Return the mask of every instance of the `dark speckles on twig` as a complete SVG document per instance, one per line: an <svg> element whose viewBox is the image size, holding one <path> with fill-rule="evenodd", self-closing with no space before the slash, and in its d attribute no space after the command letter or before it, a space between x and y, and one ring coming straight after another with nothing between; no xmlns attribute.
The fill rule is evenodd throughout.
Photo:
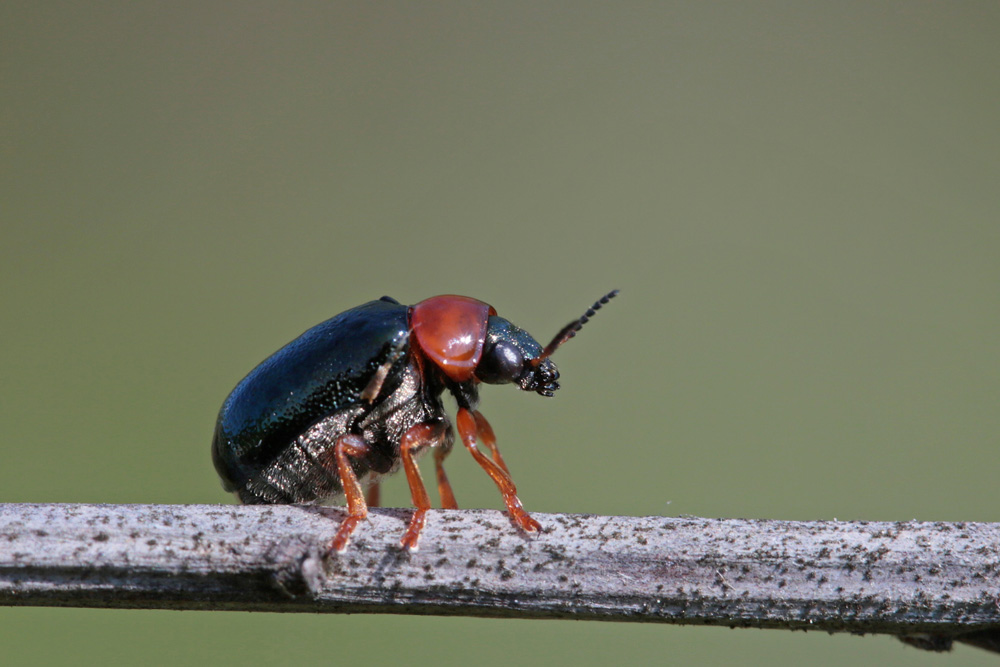
<svg viewBox="0 0 1000 667"><path fill-rule="evenodd" d="M686 518L536 515L546 530L534 535L522 534L503 513L488 511L430 511L417 553L399 549L399 534L413 510L374 509L365 530L341 555L324 551L343 517L342 509L292 506L176 506L0 505L0 543L18 548L0 548L0 603L165 608L445 614L532 618L557 617L839 631L942 637L978 636L978 645L989 644L988 629L1000 627L1000 524L745 521Z"/></svg>

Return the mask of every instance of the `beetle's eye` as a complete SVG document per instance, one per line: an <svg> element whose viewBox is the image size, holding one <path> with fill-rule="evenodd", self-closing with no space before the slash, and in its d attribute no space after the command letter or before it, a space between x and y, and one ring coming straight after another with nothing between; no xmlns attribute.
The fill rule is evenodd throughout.
<svg viewBox="0 0 1000 667"><path fill-rule="evenodd" d="M486 348L475 375L482 381L491 384L502 384L517 381L523 373L524 367L524 360L521 351L511 343L501 340L491 347Z"/></svg>

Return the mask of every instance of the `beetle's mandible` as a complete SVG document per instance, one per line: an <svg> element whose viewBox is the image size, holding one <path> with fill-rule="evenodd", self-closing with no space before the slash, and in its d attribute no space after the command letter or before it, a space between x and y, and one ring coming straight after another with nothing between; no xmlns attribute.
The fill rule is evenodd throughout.
<svg viewBox="0 0 1000 667"><path fill-rule="evenodd" d="M221 407L212 444L212 458L225 488L247 504L308 502L346 495L347 514L329 547L343 553L357 524L367 516L368 507L377 505L379 477L404 468L416 509L400 542L403 548L416 550L430 501L415 461L419 454L433 447L438 490L443 509L458 508L442 464L453 446L453 429L441 401L446 389L458 403L456 426L462 443L497 485L513 522L528 533L541 527L522 507L509 472L499 452L491 426L479 411L478 384L515 384L523 390L550 397L559 388L557 367L549 358L558 347L574 336L593 314L618 293L616 289L600 299L579 318L569 323L544 348L528 333L498 315L492 306L468 297L449 295L430 298L410 307L387 297L350 309L306 331L253 369L234 389ZM477 440L487 446L489 457L478 449ZM367 501L361 485L369 487Z"/></svg>

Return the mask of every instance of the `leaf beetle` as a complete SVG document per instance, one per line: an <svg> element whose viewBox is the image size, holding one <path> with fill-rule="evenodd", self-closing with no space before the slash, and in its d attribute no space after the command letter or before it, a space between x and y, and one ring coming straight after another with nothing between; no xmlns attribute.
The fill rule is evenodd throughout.
<svg viewBox="0 0 1000 667"><path fill-rule="evenodd" d="M579 318L566 325L545 348L483 301L456 295L435 296L408 307L387 296L352 308L306 331L258 365L233 389L220 410L212 444L212 459L226 490L235 492L242 503L254 504L310 502L345 495L347 514L329 547L343 553L358 523L367 517L368 507L377 505L379 477L404 468L415 509L400 546L416 551L430 501L416 464L416 456L433 447L438 491L443 509L458 508L442 464L453 446L453 430L441 400L446 389L458 403L456 426L462 443L497 485L513 523L528 533L541 527L523 508L508 469L499 452L492 428L479 411L479 384L516 384L520 389L551 397L558 388L559 372L549 357L619 291L614 290L597 301ZM477 440L487 446L489 457L478 449ZM361 485L369 487L367 501Z"/></svg>

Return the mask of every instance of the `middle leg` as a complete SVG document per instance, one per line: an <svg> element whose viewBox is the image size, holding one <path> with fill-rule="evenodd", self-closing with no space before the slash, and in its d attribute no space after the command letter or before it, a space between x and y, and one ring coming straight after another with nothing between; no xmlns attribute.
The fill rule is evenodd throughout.
<svg viewBox="0 0 1000 667"><path fill-rule="evenodd" d="M403 436L400 445L400 455L410 489L415 510L408 527L400 543L401 547L413 551L417 551L420 534L424 526L426 513L431 506L430 500L415 460L415 450L427 446L433 446L441 442L446 433L447 425L440 423L424 423L410 427Z"/></svg>

